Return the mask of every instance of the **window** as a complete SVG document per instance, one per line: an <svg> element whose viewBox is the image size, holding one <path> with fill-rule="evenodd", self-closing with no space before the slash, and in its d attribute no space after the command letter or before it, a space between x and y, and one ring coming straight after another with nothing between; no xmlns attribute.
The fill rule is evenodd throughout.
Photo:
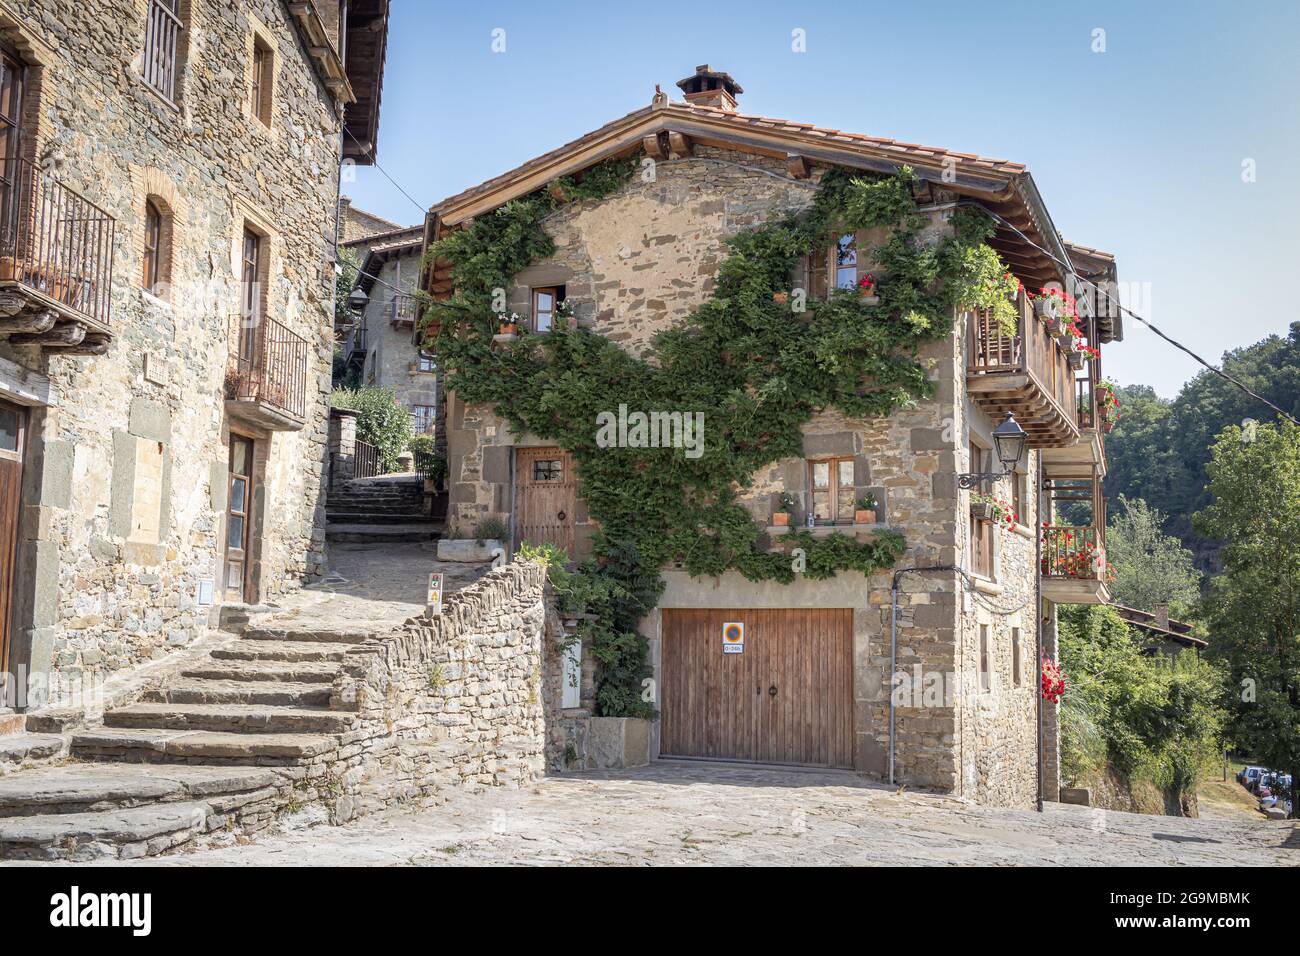
<svg viewBox="0 0 1300 956"><path fill-rule="evenodd" d="M559 459L538 459L533 461L532 478L533 482L559 482L563 480L563 461Z"/></svg>
<svg viewBox="0 0 1300 956"><path fill-rule="evenodd" d="M1013 686L1020 687L1022 683L1022 651L1021 644L1022 636L1020 627L1012 628L1012 666Z"/></svg>
<svg viewBox="0 0 1300 956"><path fill-rule="evenodd" d="M809 462L812 511L816 522L822 524L852 523L855 500L854 463L852 457L813 461Z"/></svg>
<svg viewBox="0 0 1300 956"><path fill-rule="evenodd" d="M158 294L163 278L163 241L164 216L154 199L146 200L144 242L144 254L142 284L144 289L152 294Z"/></svg>
<svg viewBox="0 0 1300 956"><path fill-rule="evenodd" d="M532 293L532 327L534 332L540 333L550 331L553 325L556 310L559 304L564 298L564 286L533 288Z"/></svg>
<svg viewBox="0 0 1300 956"><path fill-rule="evenodd" d="M143 65L143 79L150 87L170 101L174 101L176 97L178 66L183 25L179 15L179 0L150 0L146 32Z"/></svg>
<svg viewBox="0 0 1300 956"><path fill-rule="evenodd" d="M423 405L412 405L413 428L417 434L428 434L434 432L435 414L435 406Z"/></svg>
<svg viewBox="0 0 1300 956"><path fill-rule="evenodd" d="M261 323L262 303L262 260L264 237L245 226L243 239L241 290L241 315L240 358L246 360L251 360L255 352L257 329Z"/></svg>
<svg viewBox="0 0 1300 956"><path fill-rule="evenodd" d="M977 518L973 510L969 522L971 571L975 574L991 579L993 575L993 544L994 532L993 521ZM972 443L969 447L969 467L971 472L982 472L985 454L983 449Z"/></svg>
<svg viewBox="0 0 1300 956"><path fill-rule="evenodd" d="M1014 472L1009 476L1012 490L1012 505L1016 518L1017 523L1021 525L1029 525L1029 520L1024 510L1024 492L1025 476L1018 472Z"/></svg>
<svg viewBox="0 0 1300 956"><path fill-rule="evenodd" d="M857 240L855 234L845 234L839 238L834 249L835 265L835 289L852 289L856 287L857 281Z"/></svg>
<svg viewBox="0 0 1300 956"><path fill-rule="evenodd" d="M422 350L419 352L417 370L420 372L436 372L436 364L434 356L426 351Z"/></svg>
<svg viewBox="0 0 1300 956"><path fill-rule="evenodd" d="M272 49L260 35L255 35L251 71L250 100L250 112L254 115L268 128L271 124L273 57Z"/></svg>
<svg viewBox="0 0 1300 956"><path fill-rule="evenodd" d="M981 624L979 634L980 643L979 652L979 675L980 689L985 692L991 690L991 675L988 624Z"/></svg>

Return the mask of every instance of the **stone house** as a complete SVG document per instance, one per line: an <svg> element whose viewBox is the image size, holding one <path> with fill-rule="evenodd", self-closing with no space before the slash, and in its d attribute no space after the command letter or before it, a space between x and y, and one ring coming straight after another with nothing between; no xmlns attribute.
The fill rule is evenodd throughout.
<svg viewBox="0 0 1300 956"><path fill-rule="evenodd" d="M416 296L423 248L423 226L415 226L362 236L343 243L341 247L352 252L360 266L353 288L365 293L366 303L353 325L341 336L345 368L353 371L362 384L392 387L399 403L410 412L415 434L434 434L437 413L438 391L437 367L432 355L417 346L415 330L418 309Z"/></svg>
<svg viewBox="0 0 1300 956"><path fill-rule="evenodd" d="M805 427L803 454L758 473L742 495L755 520L772 538L785 532L772 517L782 491L797 498L796 524L812 523L815 536L840 531L864 540L884 526L903 532L909 548L892 573L842 573L830 580L752 583L736 572L701 580L668 566L661 603L640 625L650 645L658 714L651 746L656 755L839 767L998 804L1027 806L1036 796L1037 640L1053 654L1055 603L1105 601L1105 583L1097 561L1062 561L1062 554L1104 552L1099 484L1106 463L1096 393L1101 361L1051 335L1022 294L1016 335L1000 334L984 311L959 315L955 334L926 348L937 396L879 419L850 420L826 411ZM634 156L655 175L635 175L607 198L562 204L543 222L557 252L514 276L507 307L544 335L556 300L567 300L578 322L640 356L657 332L680 321L709 296L726 237L811 202L816 182L832 166L884 174L911 165L927 238L944 236L956 204L978 204L1002 218L990 244L1030 290L1054 283L1071 290L1082 277L1115 287L1114 257L1062 241L1028 171L1021 164L741 113L735 79L705 66L680 82L684 103L657 92L651 104L432 207L426 221L426 240L609 157ZM589 553L592 524L570 456L551 442L513 432L493 411L447 395L444 421L449 459L449 523L469 528L488 515L507 522L513 540L554 541L579 557ZM790 282L814 295L857 281L874 267L872 251L882 237L860 234L828 237ZM958 475L995 470L993 431L1009 411L1024 426L1029 452L992 490L1014 503L1018 523L996 525ZM1117 311L1095 308L1085 317L1087 342L1097 349L1122 335ZM1043 704L1044 791L1056 798L1055 707ZM1063 496L1093 513L1084 526L1037 531ZM451 294L448 262L429 267L424 286L435 297ZM742 654L723 654L723 626L740 622L748 634ZM877 502L876 524L858 524L853 502L869 492ZM572 716L590 707L590 681L565 701Z"/></svg>
<svg viewBox="0 0 1300 956"><path fill-rule="evenodd" d="M325 562L322 477L327 420L340 162L373 163L387 29L388 0L84 0L0 0L0 135L5 138L0 217L0 645L9 706L24 709L67 698L78 686L166 654L204 634L231 604L260 602L322 574Z"/></svg>

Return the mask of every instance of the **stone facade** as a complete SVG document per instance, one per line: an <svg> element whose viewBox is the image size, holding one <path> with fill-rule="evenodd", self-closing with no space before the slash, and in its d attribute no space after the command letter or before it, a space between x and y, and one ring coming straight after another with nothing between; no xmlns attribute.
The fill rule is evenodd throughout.
<svg viewBox="0 0 1300 956"><path fill-rule="evenodd" d="M323 84L285 5L275 0L182 2L176 93L169 101L141 79L150 0L8 0L0 5L0 18L28 73L23 152L114 218L111 340L105 355L71 356L33 346L0 345L8 382L22 371L48 382L48 399L30 403L10 669L51 676L54 699L68 691L69 682L136 665L193 641L215 622L222 601L230 438L237 433L255 441L254 508L247 600L266 600L322 573L324 566L323 478L330 378L333 267L342 108ZM302 415L288 429L245 415L230 395L227 378L241 298L241 258L246 228L261 236L262 314L304 340ZM162 210L165 244L161 284L151 292L143 287L146 203ZM254 42L267 45L271 59L269 125L253 113L247 94Z"/></svg>
<svg viewBox="0 0 1300 956"><path fill-rule="evenodd" d="M983 579L947 570L901 576L898 606L897 668L906 675L922 675L916 691L939 681L939 698L904 699L895 710L895 778L906 785L937 788L984 802L1026 806L1036 797L1035 547L1037 467L1033 453L1018 475L1026 512L1017 530L995 530L992 574ZM636 177L606 200L566 204L544 222L558 251L519 274L510 293L510 310L527 315L530 287L562 285L579 321L640 356L660 330L680 321L711 294L726 237L811 202L821 169L802 181L790 177L784 162L696 144L691 157L657 163L654 182ZM878 499L878 521L903 532L909 547L896 568L971 566L969 534L970 492L957 489L955 473L967 470L971 442L990 448L993 420L965 396L965 316L952 337L924 347L937 397L876 420L855 421L827 411L805 426L805 458L777 462L756 476L741 498L759 523L768 525L777 494L787 490L808 507L808 459L834 456L853 459L855 496L869 491ZM732 571L715 580L696 580L670 567L660 608L852 608L855 769L880 778L888 776L891 571L864 578L844 573L829 581L798 580L792 585L750 582ZM510 521L513 497L509 456L514 448L551 443L511 431L490 409L466 404L448 397L449 521L468 528L487 515ZM658 684L660 673L659 611L643 621ZM950 210L929 211L923 238L933 243L947 233ZM577 557L584 555L590 530L580 503ZM860 257L884 236L859 236ZM795 275L793 288L806 284L807 275ZM988 673L981 675L981 639ZM996 490L1010 498L1005 482Z"/></svg>

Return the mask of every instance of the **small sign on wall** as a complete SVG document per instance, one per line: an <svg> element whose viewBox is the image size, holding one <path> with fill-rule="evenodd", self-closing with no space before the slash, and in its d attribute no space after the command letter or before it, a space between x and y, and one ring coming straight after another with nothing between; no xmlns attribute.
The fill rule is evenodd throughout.
<svg viewBox="0 0 1300 956"><path fill-rule="evenodd" d="M442 615L443 584L443 574L439 572L431 572L429 578L426 605L426 613L429 617Z"/></svg>
<svg viewBox="0 0 1300 956"><path fill-rule="evenodd" d="M744 622L724 622L722 626L722 641L724 654L739 654L744 652Z"/></svg>

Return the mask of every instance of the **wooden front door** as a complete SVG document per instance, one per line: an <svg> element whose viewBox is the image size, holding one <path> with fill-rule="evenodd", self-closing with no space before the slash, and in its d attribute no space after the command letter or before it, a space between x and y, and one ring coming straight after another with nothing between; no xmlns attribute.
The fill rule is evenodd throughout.
<svg viewBox="0 0 1300 956"><path fill-rule="evenodd" d="M550 543L563 549L570 558L574 558L576 497L577 481L571 456L559 448L519 448L515 452L516 500L514 546L526 541L535 544Z"/></svg>
<svg viewBox="0 0 1300 956"><path fill-rule="evenodd" d="M661 754L669 756L852 768L853 760L852 615L851 609L665 609L662 613L661 708ZM741 621L745 627L743 653L723 652L723 624Z"/></svg>
<svg viewBox="0 0 1300 956"><path fill-rule="evenodd" d="M253 518L253 490L254 443L251 439L231 434L230 441L228 480L227 529L224 587L226 602L240 603L246 601L251 529Z"/></svg>
<svg viewBox="0 0 1300 956"><path fill-rule="evenodd" d="M21 507L21 491L27 417L26 409L0 400L0 672L8 673L11 643L11 626L19 512Z"/></svg>

